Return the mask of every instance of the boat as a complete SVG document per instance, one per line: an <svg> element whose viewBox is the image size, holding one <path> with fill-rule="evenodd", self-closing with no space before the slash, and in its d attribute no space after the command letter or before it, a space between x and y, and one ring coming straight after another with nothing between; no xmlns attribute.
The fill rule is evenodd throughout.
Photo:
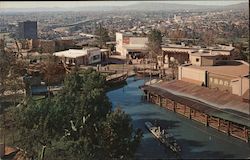
<svg viewBox="0 0 250 160"><path fill-rule="evenodd" d="M127 72L123 72L125 73L115 74L111 75L106 78L106 84L109 86L118 85L126 82L126 80L128 76Z"/></svg>
<svg viewBox="0 0 250 160"><path fill-rule="evenodd" d="M140 77L150 77L150 73L151 75L151 76L155 77L153 76L159 76L159 71L151 70L153 71L147 70L138 70L137 72L136 70L136 75Z"/></svg>
<svg viewBox="0 0 250 160"><path fill-rule="evenodd" d="M181 148L180 147L177 143L173 135L169 133L164 129L162 129L161 131L160 126L155 126L150 122L145 122L145 125L148 130L163 144L168 148L170 148L174 153L178 153L181 152Z"/></svg>

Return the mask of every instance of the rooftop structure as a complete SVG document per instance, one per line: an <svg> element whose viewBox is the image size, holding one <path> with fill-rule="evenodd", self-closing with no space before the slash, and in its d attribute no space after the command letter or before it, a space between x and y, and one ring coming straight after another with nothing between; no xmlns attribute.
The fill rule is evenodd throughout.
<svg viewBox="0 0 250 160"><path fill-rule="evenodd" d="M162 46L162 49L164 53L164 57L163 58L165 67L169 67L170 61L170 57L173 57L180 64L182 64L190 62L194 65L202 66L205 65L214 65L215 61L222 60L226 60L230 59L230 55L234 52L234 47L230 46L218 45L215 47L210 47L202 48L199 46L191 46L191 47L183 45L169 44L167 45Z"/></svg>
<svg viewBox="0 0 250 160"><path fill-rule="evenodd" d="M196 83L196 84L203 85L209 88L214 88L218 90L226 91L233 94L241 96L247 92L249 88L249 64L243 61L238 61L234 60L236 61L218 61L217 60L216 65L209 65L201 66L189 64L185 65L179 66L178 71L178 79L181 80Z"/></svg>
<svg viewBox="0 0 250 160"><path fill-rule="evenodd" d="M63 62L67 63L65 64L78 65L85 65L90 64L97 63L101 61L101 53L99 48L84 48L80 50L78 49L71 49L63 51L53 53L53 55L61 58Z"/></svg>
<svg viewBox="0 0 250 160"><path fill-rule="evenodd" d="M200 46L187 46L184 44L166 44L162 46L163 50L167 50L169 48L184 49L188 49L188 51L197 51L201 49L205 50L220 51L231 51L235 48L231 45L229 46L223 45L211 46L205 47L207 48L203 48Z"/></svg>
<svg viewBox="0 0 250 160"><path fill-rule="evenodd" d="M193 68L210 72L211 73L223 75L227 76L232 77L232 79L236 77L243 77L249 75L249 64L243 61L219 61L217 65L211 66L200 66L190 65L185 67Z"/></svg>

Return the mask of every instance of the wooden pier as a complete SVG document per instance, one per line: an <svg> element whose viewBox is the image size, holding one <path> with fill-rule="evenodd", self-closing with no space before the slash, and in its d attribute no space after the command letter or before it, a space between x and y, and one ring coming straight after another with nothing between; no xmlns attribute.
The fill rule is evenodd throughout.
<svg viewBox="0 0 250 160"><path fill-rule="evenodd" d="M145 95L145 99L149 102L156 104L166 109L182 115L187 118L202 123L206 126L207 126L211 127L228 135L238 138L247 142L249 141L249 126L244 125L228 120L222 118L218 116L211 114L214 112L219 113L216 115L223 114L227 114L225 113L221 113L224 111L216 110L215 112L215 109L208 106L199 102L184 98L185 97L180 97L171 93L167 92L163 92L159 88L155 88L150 86L143 86L140 88L144 91Z"/></svg>

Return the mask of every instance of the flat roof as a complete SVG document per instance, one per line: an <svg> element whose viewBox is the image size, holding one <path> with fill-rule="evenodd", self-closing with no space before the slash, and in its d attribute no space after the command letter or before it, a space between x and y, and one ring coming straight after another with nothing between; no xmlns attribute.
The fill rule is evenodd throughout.
<svg viewBox="0 0 250 160"><path fill-rule="evenodd" d="M242 97L235 95L226 92L199 86L191 83L179 80L175 80L168 82L163 82L147 86L143 86L142 89L149 90L154 93L171 99L182 104L185 104L207 114L227 120L240 124L250 127L249 108L249 103L243 102Z"/></svg>
<svg viewBox="0 0 250 160"><path fill-rule="evenodd" d="M236 77L249 75L249 64L247 63L243 63L240 61L235 61L240 63L236 65L226 65L210 66L197 66L193 65L185 66L186 67L198 69L207 71L211 73L222 75L226 75Z"/></svg>
<svg viewBox="0 0 250 160"><path fill-rule="evenodd" d="M82 57L87 55L87 51L91 51L99 49L100 48L85 48L81 49L71 49L64 51L56 52L52 54L59 57L75 58Z"/></svg>
<svg viewBox="0 0 250 160"><path fill-rule="evenodd" d="M205 48L201 48L201 46L187 46L176 44L165 44L167 45L163 45L162 48L163 50L167 50L167 48L172 48L181 49L194 50L198 50L200 49L205 50L220 51L231 51L235 48L231 46L219 45L215 47L210 47L210 46Z"/></svg>
<svg viewBox="0 0 250 160"><path fill-rule="evenodd" d="M69 49L69 50L57 52L53 53L53 55L60 57L74 58L81 57L87 55L87 52L84 50Z"/></svg>

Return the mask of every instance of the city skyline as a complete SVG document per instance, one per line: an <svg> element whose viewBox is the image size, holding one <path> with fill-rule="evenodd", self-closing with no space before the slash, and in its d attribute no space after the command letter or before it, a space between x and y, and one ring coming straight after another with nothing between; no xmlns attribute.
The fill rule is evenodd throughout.
<svg viewBox="0 0 250 160"><path fill-rule="evenodd" d="M241 0L237 1L130 1L128 2L122 1L80 1L82 2L76 1L71 2L69 1L64 1L63 3L66 5L60 6L62 2L55 2L57 1L47 2L40 2L42 1L36 2L29 2L25 1L21 2L13 1L15 2L0 2L0 8L7 9L14 9L31 8L69 8L84 7L88 6L92 7L99 6L124 6L131 5L139 3L153 3L151 2L160 3L178 4L182 4L201 5L210 5L225 6L247 2L249 1L244 1Z"/></svg>

